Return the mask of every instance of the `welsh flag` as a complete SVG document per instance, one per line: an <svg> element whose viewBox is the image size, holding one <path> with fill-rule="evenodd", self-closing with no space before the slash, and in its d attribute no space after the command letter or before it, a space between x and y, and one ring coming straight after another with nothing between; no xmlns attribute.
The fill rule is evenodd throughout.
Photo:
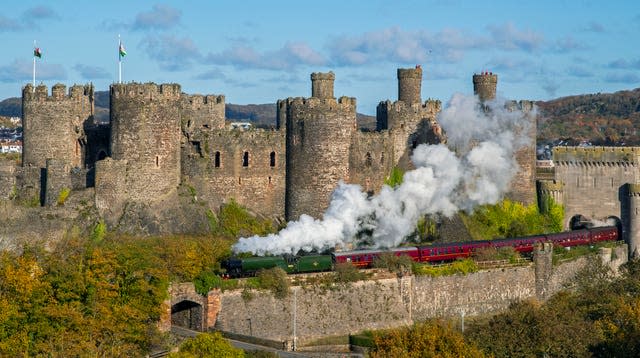
<svg viewBox="0 0 640 358"><path fill-rule="evenodd" d="M34 48L34 54L33 52L34 57L36 57L41 58L42 56L42 52L40 48L39 47L35 47L37 48Z"/></svg>
<svg viewBox="0 0 640 358"><path fill-rule="evenodd" d="M121 57L125 57L127 54L123 44L120 41L119 48L119 56Z"/></svg>

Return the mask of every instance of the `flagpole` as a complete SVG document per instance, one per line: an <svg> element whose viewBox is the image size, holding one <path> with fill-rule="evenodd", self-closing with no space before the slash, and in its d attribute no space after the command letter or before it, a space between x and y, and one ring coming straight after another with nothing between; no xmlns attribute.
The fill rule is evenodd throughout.
<svg viewBox="0 0 640 358"><path fill-rule="evenodd" d="M119 75L119 79L118 83L122 83L121 75L122 73L121 59L122 57L120 54L120 50L121 44L120 33L118 36L119 45L118 43L118 53Z"/></svg>
<svg viewBox="0 0 640 358"><path fill-rule="evenodd" d="M35 82L36 64L36 57L35 53L36 45L36 40L34 40L34 45L33 62L33 91L35 91L36 81Z"/></svg>

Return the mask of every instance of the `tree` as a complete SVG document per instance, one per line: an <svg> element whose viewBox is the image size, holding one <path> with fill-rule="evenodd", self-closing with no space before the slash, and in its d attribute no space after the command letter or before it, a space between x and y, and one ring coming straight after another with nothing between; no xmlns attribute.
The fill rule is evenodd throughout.
<svg viewBox="0 0 640 358"><path fill-rule="evenodd" d="M212 333L206 333L200 334L193 338L187 339L181 344L178 352L169 354L169 358L241 358L245 357L244 352L240 349L235 348L217 332Z"/></svg>
<svg viewBox="0 0 640 358"><path fill-rule="evenodd" d="M374 334L374 347L370 353L370 357L375 358L385 358L400 357L407 358L418 357L422 358L437 357L465 357L469 358L480 357L484 357L484 354L474 346L465 342L463 336L449 325L441 321L428 321L423 323L419 323L407 328L394 329L380 333Z"/></svg>

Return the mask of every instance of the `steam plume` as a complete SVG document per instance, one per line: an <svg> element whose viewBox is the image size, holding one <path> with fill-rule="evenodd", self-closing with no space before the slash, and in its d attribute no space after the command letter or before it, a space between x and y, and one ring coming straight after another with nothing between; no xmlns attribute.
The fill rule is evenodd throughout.
<svg viewBox="0 0 640 358"><path fill-rule="evenodd" d="M321 221L302 214L298 221L292 221L277 234L260 237L241 238L233 248L234 252L250 252L256 255L294 253L300 251L324 250L340 245L359 244L358 233L364 231L372 233L367 243L376 247L395 247L413 231L418 220L425 214L439 214L450 216L460 210L471 211L478 205L497 203L509 188L509 184L518 167L514 155L516 150L529 142L530 120L526 113L506 110L503 102L493 101L485 104L491 109L485 112L476 97L455 94L438 117L438 121L447 134L449 148L445 145L421 145L416 148L411 159L416 169L405 173L402 184L395 188L384 186L376 196L368 198L359 185L340 183L333 193L329 206Z"/></svg>

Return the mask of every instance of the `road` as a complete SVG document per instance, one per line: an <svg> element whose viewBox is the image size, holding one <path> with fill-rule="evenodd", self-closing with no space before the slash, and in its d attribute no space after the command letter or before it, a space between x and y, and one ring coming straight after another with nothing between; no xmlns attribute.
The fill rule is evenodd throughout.
<svg viewBox="0 0 640 358"><path fill-rule="evenodd" d="M235 340L227 339L234 347L249 351L255 350L266 351L275 353L282 358L303 358L307 357L312 358L360 358L365 357L361 354L353 353L316 352L294 352L278 350L270 347L262 346ZM201 332L194 331L174 325L171 329L174 334L186 337L194 337Z"/></svg>

